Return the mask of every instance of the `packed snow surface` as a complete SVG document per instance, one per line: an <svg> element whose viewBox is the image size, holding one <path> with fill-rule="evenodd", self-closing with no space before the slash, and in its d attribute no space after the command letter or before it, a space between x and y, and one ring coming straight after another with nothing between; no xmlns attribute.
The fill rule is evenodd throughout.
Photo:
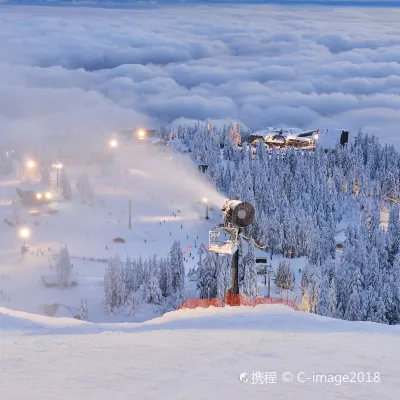
<svg viewBox="0 0 400 400"><path fill-rule="evenodd" d="M361 322L347 322L294 311L287 307L270 305L251 308L241 307L235 308L182 310L169 313L160 318L142 323L108 324L93 324L65 318L56 319L0 308L0 391L4 400L47 400L94 399L98 400L149 399L177 400L182 399L259 399L266 398L319 400L324 399L397 399L400 368L398 361L400 354L400 327ZM373 380L374 372L379 372L380 383L313 383L313 374L351 374L352 372L370 374ZM264 378L266 372L276 373L276 384L273 374L267 383L253 383L253 371ZM283 373L292 373L292 382L283 382ZM247 373L247 383L240 382L239 375ZM298 382L298 375L301 380L312 378L304 383Z"/></svg>

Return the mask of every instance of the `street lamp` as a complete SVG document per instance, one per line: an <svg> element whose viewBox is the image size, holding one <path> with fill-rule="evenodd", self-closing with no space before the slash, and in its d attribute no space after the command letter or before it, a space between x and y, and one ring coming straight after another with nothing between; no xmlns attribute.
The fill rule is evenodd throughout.
<svg viewBox="0 0 400 400"><path fill-rule="evenodd" d="M314 139L317 140L319 139L319 134L317 133L315 134L314 135Z"/></svg>
<svg viewBox="0 0 400 400"><path fill-rule="evenodd" d="M33 170L34 170L36 166L36 162L33 160L28 160L25 165L25 166L27 170L24 170L24 176L25 174L29 182L31 175L33 175ZM32 173L29 172L32 171Z"/></svg>
<svg viewBox="0 0 400 400"><path fill-rule="evenodd" d="M118 145L118 141L115 139L111 139L109 143L109 146L112 148L116 148Z"/></svg>
<svg viewBox="0 0 400 400"><path fill-rule="evenodd" d="M209 219L209 209L208 200L207 198L203 198L203 203L205 203L206 207L206 214L205 219Z"/></svg>
<svg viewBox="0 0 400 400"><path fill-rule="evenodd" d="M23 237L23 245L21 249L21 252L24 253L27 251L26 243L26 239L30 236L30 232L29 228L25 227L22 227L19 231L19 235L22 239Z"/></svg>
<svg viewBox="0 0 400 400"><path fill-rule="evenodd" d="M33 169L36 165L35 161L31 160L27 161L26 165L28 169Z"/></svg>
<svg viewBox="0 0 400 400"><path fill-rule="evenodd" d="M63 164L61 163L56 163L58 164L53 164L53 167L56 168L57 174L57 189L59 186L59 171L63 168Z"/></svg>
<svg viewBox="0 0 400 400"><path fill-rule="evenodd" d="M138 132L138 135L139 139L144 139L145 135L145 131L142 129L141 128Z"/></svg>

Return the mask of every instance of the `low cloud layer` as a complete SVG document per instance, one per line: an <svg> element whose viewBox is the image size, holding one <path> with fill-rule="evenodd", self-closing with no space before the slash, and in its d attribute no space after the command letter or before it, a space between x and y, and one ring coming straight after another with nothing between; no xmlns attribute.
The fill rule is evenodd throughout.
<svg viewBox="0 0 400 400"><path fill-rule="evenodd" d="M123 10L74 8L0 7L0 114L1 138L38 137L52 133L78 131L83 133L185 120L205 119L238 121L252 129L260 129L266 126L289 126L321 128L348 128L377 134L386 141L400 146L400 9L324 8L260 6L213 7L209 6L167 7L152 9Z"/></svg>

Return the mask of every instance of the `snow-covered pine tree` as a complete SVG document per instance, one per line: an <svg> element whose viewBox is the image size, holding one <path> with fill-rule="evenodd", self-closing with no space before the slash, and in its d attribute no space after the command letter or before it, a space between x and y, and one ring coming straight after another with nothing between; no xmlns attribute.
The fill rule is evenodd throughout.
<svg viewBox="0 0 400 400"><path fill-rule="evenodd" d="M319 290L318 303L318 314L324 316L330 316L330 294L329 275L325 272L322 279Z"/></svg>
<svg viewBox="0 0 400 400"><path fill-rule="evenodd" d="M238 124L234 123L230 126L228 136L232 142L235 147L241 143L241 138L240 127Z"/></svg>
<svg viewBox="0 0 400 400"><path fill-rule="evenodd" d="M65 199L70 200L72 199L72 191L71 186L68 175L67 174L65 170L66 169L62 169L60 179L60 186L62 190L62 195Z"/></svg>
<svg viewBox="0 0 400 400"><path fill-rule="evenodd" d="M309 292L309 288L307 287L302 296L302 300L301 309L303 312L310 312L312 307L311 302L310 294Z"/></svg>
<svg viewBox="0 0 400 400"><path fill-rule="evenodd" d="M279 264L276 272L275 283L278 288L285 289L287 292L287 298L288 296L288 290L292 290L294 286L295 282L295 277L294 272L291 265L288 261L282 260Z"/></svg>
<svg viewBox="0 0 400 400"><path fill-rule="evenodd" d="M232 256L217 256L218 261L217 280L217 295L216 293L217 298L221 298L224 300L225 296L229 289L231 285L231 278Z"/></svg>
<svg viewBox="0 0 400 400"><path fill-rule="evenodd" d="M257 266L255 258L254 249L254 241L252 238L248 241L247 252L245 256L244 256L242 261L244 270L243 290L246 295L250 297L256 297L257 295L258 282L257 281Z"/></svg>
<svg viewBox="0 0 400 400"><path fill-rule="evenodd" d="M351 321L360 321L362 317L362 310L360 306L361 304L361 299L359 291L357 286L355 284L350 295L345 313L344 318Z"/></svg>
<svg viewBox="0 0 400 400"><path fill-rule="evenodd" d="M308 265L306 264L302 271L302 274L300 286L302 293L303 296L308 286L309 282Z"/></svg>
<svg viewBox="0 0 400 400"><path fill-rule="evenodd" d="M71 277L72 267L67 246L65 244L60 250L57 256L57 260L55 268L56 269L57 281L58 285L62 288L69 286Z"/></svg>
<svg viewBox="0 0 400 400"><path fill-rule="evenodd" d="M159 265L160 263L160 288L163 296L165 297L169 297L173 294L172 279L172 274L171 267L170 263L168 259L161 259Z"/></svg>
<svg viewBox="0 0 400 400"><path fill-rule="evenodd" d="M185 297L184 288L185 290L185 271L183 257L183 253L181 247L180 241L174 241L170 253L169 257L172 275L172 288L176 295L177 299L177 303L182 302L183 305Z"/></svg>
<svg viewBox="0 0 400 400"><path fill-rule="evenodd" d="M318 305L319 291L321 284L322 276L321 271L321 267L315 264L309 278L309 283L308 288L306 292L308 297L309 311L313 313L318 313Z"/></svg>
<svg viewBox="0 0 400 400"><path fill-rule="evenodd" d="M279 216L277 212L270 216L267 220L266 242L271 250L271 256L277 252L281 251L282 247L283 235L283 230L279 220Z"/></svg>
<svg viewBox="0 0 400 400"><path fill-rule="evenodd" d="M203 260L202 255L203 255L201 250L199 250L199 258L201 259L201 263L199 259L199 265L197 271L197 289L199 292L199 297L203 299L216 298L217 296L217 272L218 258L217 254L213 253L208 253L206 257Z"/></svg>
<svg viewBox="0 0 400 400"><path fill-rule="evenodd" d="M161 303L162 293L160 288L160 284L158 276L153 272L151 272L151 274L150 279L148 283L146 292L147 296L147 301L148 303L157 304L157 305Z"/></svg>
<svg viewBox="0 0 400 400"><path fill-rule="evenodd" d="M400 252L400 206L396 204L390 209L389 216L387 238L388 264L393 267L395 261L397 257Z"/></svg>
<svg viewBox="0 0 400 400"><path fill-rule="evenodd" d="M137 262L135 260L134 267L135 271L137 271L137 274L139 288L144 282L145 276L145 269L143 260L141 254L138 259Z"/></svg>
<svg viewBox="0 0 400 400"><path fill-rule="evenodd" d="M105 272L104 281L105 300L106 312L109 314L118 312L118 308L124 305L126 300L126 290L123 277L123 268L122 263L118 255L109 259L109 262Z"/></svg>
<svg viewBox="0 0 400 400"><path fill-rule="evenodd" d="M389 324L395 325L400 323L400 254L398 254L394 262L393 267L383 272L385 275L384 282L384 296L386 313L385 316Z"/></svg>
<svg viewBox="0 0 400 400"><path fill-rule="evenodd" d="M331 280L330 284L329 293L329 313L330 317L335 318L336 318L337 313L336 312L336 299L335 282L335 278L334 276Z"/></svg>
<svg viewBox="0 0 400 400"><path fill-rule="evenodd" d="M139 288L139 284L137 274L137 272L132 262L129 257L128 255L125 263L124 274L124 281L127 292L127 293L136 292Z"/></svg>
<svg viewBox="0 0 400 400"><path fill-rule="evenodd" d="M88 319L87 304L87 300L86 298L83 300L81 300L80 305L78 309L78 313L76 317L77 319L87 321Z"/></svg>
<svg viewBox="0 0 400 400"><path fill-rule="evenodd" d="M133 292L131 292L127 297L126 305L127 309L127 315L130 316L134 316L136 313L140 308L140 301L136 294Z"/></svg>

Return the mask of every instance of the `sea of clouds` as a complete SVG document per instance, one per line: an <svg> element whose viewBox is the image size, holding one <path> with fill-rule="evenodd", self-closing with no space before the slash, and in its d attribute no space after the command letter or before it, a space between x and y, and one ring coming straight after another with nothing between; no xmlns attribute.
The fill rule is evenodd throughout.
<svg viewBox="0 0 400 400"><path fill-rule="evenodd" d="M0 5L0 138L39 138L50 133L92 132L191 120L238 121L252 129L261 129L267 126L287 126L321 128L345 128L377 134L387 142L400 146L400 9L381 8L317 7L282 7L270 5L217 6L203 5L162 7L145 9L117 9L57 7L23 7Z"/></svg>

